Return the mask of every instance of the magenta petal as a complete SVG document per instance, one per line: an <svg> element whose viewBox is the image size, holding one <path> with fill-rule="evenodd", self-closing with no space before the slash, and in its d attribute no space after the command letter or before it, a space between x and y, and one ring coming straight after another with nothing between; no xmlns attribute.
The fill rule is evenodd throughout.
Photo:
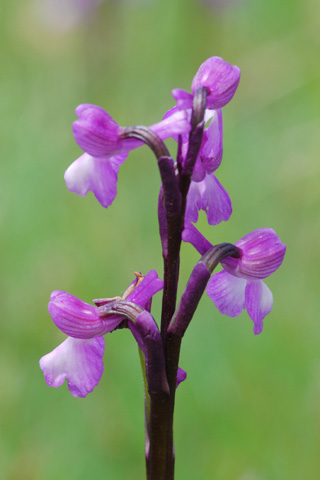
<svg viewBox="0 0 320 480"><path fill-rule="evenodd" d="M53 321L60 330L71 337L82 339L87 339L100 336L113 330L122 321L121 317L113 316L106 319L101 319L99 315L99 308L89 304L68 293L61 291L53 291L51 296L48 309Z"/></svg>
<svg viewBox="0 0 320 480"><path fill-rule="evenodd" d="M202 86L206 87L208 91L207 104L207 108L212 109L220 108L227 104L232 99L240 81L240 69L236 66L232 66L221 58L219 57L211 57L201 64L192 82L192 92L194 93L196 89Z"/></svg>
<svg viewBox="0 0 320 480"><path fill-rule="evenodd" d="M177 142L178 142L180 134L182 137L182 142L185 143L187 142L189 137L190 123L190 113L186 112L182 113L188 117L184 117L182 125L184 131L178 131L176 134L172 132L171 135L173 139ZM174 117L179 113L181 116L181 112L180 109L176 106L167 111L163 117L162 121L164 121L170 118L170 123ZM185 118L187 118L187 124L183 123ZM191 112L191 110L188 111Z"/></svg>
<svg viewBox="0 0 320 480"><path fill-rule="evenodd" d="M224 268L232 274L243 278L252 279L262 279L268 277L279 268L283 261L286 249L286 245L281 242L275 231L269 228L263 228L251 232L234 244L241 249L242 255L240 259L235 259L228 257L221 262Z"/></svg>
<svg viewBox="0 0 320 480"><path fill-rule="evenodd" d="M272 293L265 283L261 280L256 281L247 281L247 285L245 291L245 307L247 310L248 314L254 323L254 334L261 334L263 327L263 320L266 315L270 313L273 305L273 297Z"/></svg>
<svg viewBox="0 0 320 480"><path fill-rule="evenodd" d="M66 171L64 176L67 187L70 191L84 197L90 191L92 191L101 205L106 208L111 205L117 194L117 184L119 165L125 161L127 155L120 155L112 157L96 158L85 153L70 165Z"/></svg>
<svg viewBox="0 0 320 480"><path fill-rule="evenodd" d="M181 110L174 108L167 112L161 121L156 124L149 126L150 130L157 134L161 140L165 140L171 137L175 137L178 135L183 135L188 134L191 128L190 120L191 116L191 112L185 110Z"/></svg>
<svg viewBox="0 0 320 480"><path fill-rule="evenodd" d="M212 275L209 281L206 290L208 295L213 302L220 313L232 317L236 317L240 315L245 305L245 296L246 280L235 277L224 271Z"/></svg>
<svg viewBox="0 0 320 480"><path fill-rule="evenodd" d="M54 350L40 359L40 367L44 374L46 382L48 386L58 387L63 384L64 380L67 380L69 390L74 397L84 397L93 390L100 380L103 372L103 357L105 345L103 337L83 340L71 338L69 337L60 345Z"/></svg>
<svg viewBox="0 0 320 480"><path fill-rule="evenodd" d="M187 221L195 223L198 219L198 212L201 210L205 211L209 225L216 225L223 221L227 221L232 213L232 208L230 199L227 192L213 174L207 174L205 178L202 182L196 182L192 181L190 187L187 198L187 204L185 217Z"/></svg>
<svg viewBox="0 0 320 480"><path fill-rule="evenodd" d="M75 112L80 118L73 123L73 133L76 141L81 148L87 153L95 157L110 155L114 154L117 150L119 135L119 126L107 112L99 106L87 104L83 104L78 106Z"/></svg>

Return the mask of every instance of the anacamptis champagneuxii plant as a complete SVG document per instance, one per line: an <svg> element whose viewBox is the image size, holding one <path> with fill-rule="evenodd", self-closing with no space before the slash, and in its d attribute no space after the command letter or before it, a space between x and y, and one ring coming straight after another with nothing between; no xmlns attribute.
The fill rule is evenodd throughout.
<svg viewBox="0 0 320 480"><path fill-rule="evenodd" d="M286 248L272 229L262 228L246 234L234 244L226 243L213 245L195 227L201 209L205 212L209 225L213 226L229 219L232 212L231 202L227 192L218 180L216 173L221 163L223 150L222 110L233 98L240 80L240 70L218 57L211 57L202 64L191 82L191 93L177 88L171 92L177 105L166 113L161 121L149 127L142 126L122 127L100 106L82 104L76 108L77 119L72 126L75 140L84 152L65 172L66 185L70 191L84 197L91 190L104 209L109 207L116 198L118 174L130 151L145 144L149 146L156 157L161 179L158 204L159 227L164 265L163 281L152 267L148 273L135 272L133 280L121 297L97 299L89 304L64 291L53 291L49 304L49 312L56 326L69 337L54 350L41 358L40 365L49 386L59 387L66 378L71 394L75 397L84 397L94 389L100 381L103 372L104 336L116 329L129 328L138 345L145 387L145 408L146 430L145 448L147 480L174 480L173 418L176 388L186 377L186 373L178 366L181 342L205 289L217 309L230 317L238 317L244 308L252 320L254 334L260 334L263 329L263 319L272 309L273 297L264 280L278 269L283 260ZM177 302L177 292L179 277L180 249L182 241L191 243L201 255L191 274L181 298ZM151 314L152 296L162 290L162 309L161 320L158 324ZM172 136L177 142L176 160L172 159L164 141ZM223 269L219 273L212 273L220 262Z"/></svg>

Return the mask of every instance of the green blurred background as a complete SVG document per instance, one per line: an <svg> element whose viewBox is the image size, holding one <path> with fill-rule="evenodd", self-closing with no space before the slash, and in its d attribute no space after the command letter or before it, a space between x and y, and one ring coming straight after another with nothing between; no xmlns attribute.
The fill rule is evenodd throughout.
<svg viewBox="0 0 320 480"><path fill-rule="evenodd" d="M214 242L235 241L253 229L272 226L288 247L283 267L266 282L274 293L274 309L265 321L264 333L256 338L252 332L253 324L245 312L236 320L220 315L205 295L183 342L181 365L189 374L177 393L175 431L177 480L311 480L320 478L320 370L319 219L320 3L316 0L223 1L206 3L196 0L107 1L76 22L65 25L66 12L61 12L61 3L46 12L44 0L1 0L0 150L1 296L0 372L0 478L7 480L144 479L143 391L136 345L127 331L119 331L106 337L105 371L99 386L85 399L73 399L65 385L58 389L48 388L38 365L39 358L56 347L66 337L55 327L46 309L51 290L65 290L89 302L94 297L120 295L131 281L133 270L162 272L161 250L157 234L156 204L160 181L154 158L145 146L132 154L120 170L118 196L112 207L105 211L90 194L84 199L68 192L62 179L66 167L82 153L72 137L71 125L77 104L94 103L104 107L122 125L156 123L173 104L171 88L189 88L197 68L208 56L217 55L242 68L242 80L233 101L224 109L224 159L217 175L234 202L231 220L215 228L206 226L205 217L200 220L204 233ZM186 244L182 253L182 288L199 256ZM154 316L159 317L160 297L154 300ZM169 142L174 154L176 145Z"/></svg>

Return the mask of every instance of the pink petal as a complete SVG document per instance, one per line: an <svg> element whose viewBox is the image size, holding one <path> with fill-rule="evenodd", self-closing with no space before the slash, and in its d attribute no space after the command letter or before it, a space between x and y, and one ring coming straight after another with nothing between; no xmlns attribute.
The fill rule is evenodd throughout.
<svg viewBox="0 0 320 480"><path fill-rule="evenodd" d="M261 280L256 281L247 281L247 285L245 291L245 307L247 310L248 314L254 323L254 334L261 334L263 327L263 320L266 315L271 311L273 304L273 297L272 293L265 283Z"/></svg>
<svg viewBox="0 0 320 480"><path fill-rule="evenodd" d="M84 153L83 155L70 165L66 171L64 176L67 187L70 191L84 197L90 191L92 191L101 205L106 208L111 205L117 194L117 185L119 166L125 159L127 155L120 155L113 157L104 157L96 158Z"/></svg>
<svg viewBox="0 0 320 480"><path fill-rule="evenodd" d="M179 139L179 135L181 135L183 144L187 142L189 137L189 132L191 127L190 123L191 113L191 109L188 111L183 111L181 110L176 106L166 112L163 117L162 121L166 121L170 120L170 122L175 119L178 114L180 119L178 126L178 131L171 131L170 135L177 143ZM164 140L163 136L160 136L158 127L157 126L158 132L153 128L157 125L152 126L154 127L150 127L153 131L159 135L162 140ZM184 115L181 118L180 115L182 114Z"/></svg>
<svg viewBox="0 0 320 480"><path fill-rule="evenodd" d="M190 119L191 113L185 110L179 111L181 110L170 109L171 114L169 115L166 114L161 121L156 124L149 126L150 130L157 134L161 140L165 140L171 137L178 135L188 134L191 128Z"/></svg>
<svg viewBox="0 0 320 480"><path fill-rule="evenodd" d="M48 386L59 387L66 379L67 381L69 390L74 397L84 397L93 390L100 380L103 372L103 357L105 345L103 337L99 337L92 339L88 339L84 340L71 338L69 337L53 351L40 359L40 367L44 374L46 382Z"/></svg>
<svg viewBox="0 0 320 480"><path fill-rule="evenodd" d="M232 317L236 317L240 315L245 305L245 296L246 280L235 277L224 271L212 275L210 279L206 290L208 295L213 302L220 313Z"/></svg>
<svg viewBox="0 0 320 480"><path fill-rule="evenodd" d="M154 270L148 271L148 273L139 284L133 291L126 299L126 300L137 304L144 308L145 308L146 304L151 300L154 294L163 289L164 284L162 280L158 276L157 272Z"/></svg>
<svg viewBox="0 0 320 480"><path fill-rule="evenodd" d="M223 221L227 221L232 213L232 208L230 199L227 192L213 174L207 174L205 178L202 182L196 182L192 181L190 187L187 198L186 216L185 217L187 221L195 223L198 219L198 212L201 210L205 211L209 225L216 225Z"/></svg>

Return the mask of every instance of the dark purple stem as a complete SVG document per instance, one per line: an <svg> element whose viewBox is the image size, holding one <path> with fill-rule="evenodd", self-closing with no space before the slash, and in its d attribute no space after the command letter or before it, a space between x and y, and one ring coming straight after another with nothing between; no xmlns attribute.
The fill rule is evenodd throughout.
<svg viewBox="0 0 320 480"><path fill-rule="evenodd" d="M176 385L178 365L180 353L181 339L174 335L168 335L167 330L175 311L179 274L179 269L181 238L184 222L187 195L194 166L201 147L204 124L204 117L207 93L206 89L201 87L194 94L191 124L191 131L189 135L189 143L187 155L182 169L181 148L181 138L178 147L179 186L181 195L180 217L173 227L176 235L169 237L169 219L167 214L168 230L168 254L166 258L164 255L164 291L162 308L161 331L165 349L167 378L170 390L170 398L167 431L166 450L167 448L167 475L166 480L174 480L174 455L173 432L173 423Z"/></svg>
<svg viewBox="0 0 320 480"><path fill-rule="evenodd" d="M176 336L182 338L195 312L212 272L221 261L226 257L231 256L239 258L241 254L240 248L228 243L223 243L212 247L204 254L194 268L192 272L184 292L181 298L180 303L172 319L168 328L168 335L171 334Z"/></svg>
<svg viewBox="0 0 320 480"><path fill-rule="evenodd" d="M156 323L150 313L139 306L133 303L122 300L118 300L105 304L101 309L101 317L104 318L114 315L121 315L128 321L128 326L137 342L144 356L145 372L147 382L150 408L149 413L146 408L146 458L147 480L167 480L167 455L166 444L169 403L169 389L166 377L164 351L160 334Z"/></svg>

